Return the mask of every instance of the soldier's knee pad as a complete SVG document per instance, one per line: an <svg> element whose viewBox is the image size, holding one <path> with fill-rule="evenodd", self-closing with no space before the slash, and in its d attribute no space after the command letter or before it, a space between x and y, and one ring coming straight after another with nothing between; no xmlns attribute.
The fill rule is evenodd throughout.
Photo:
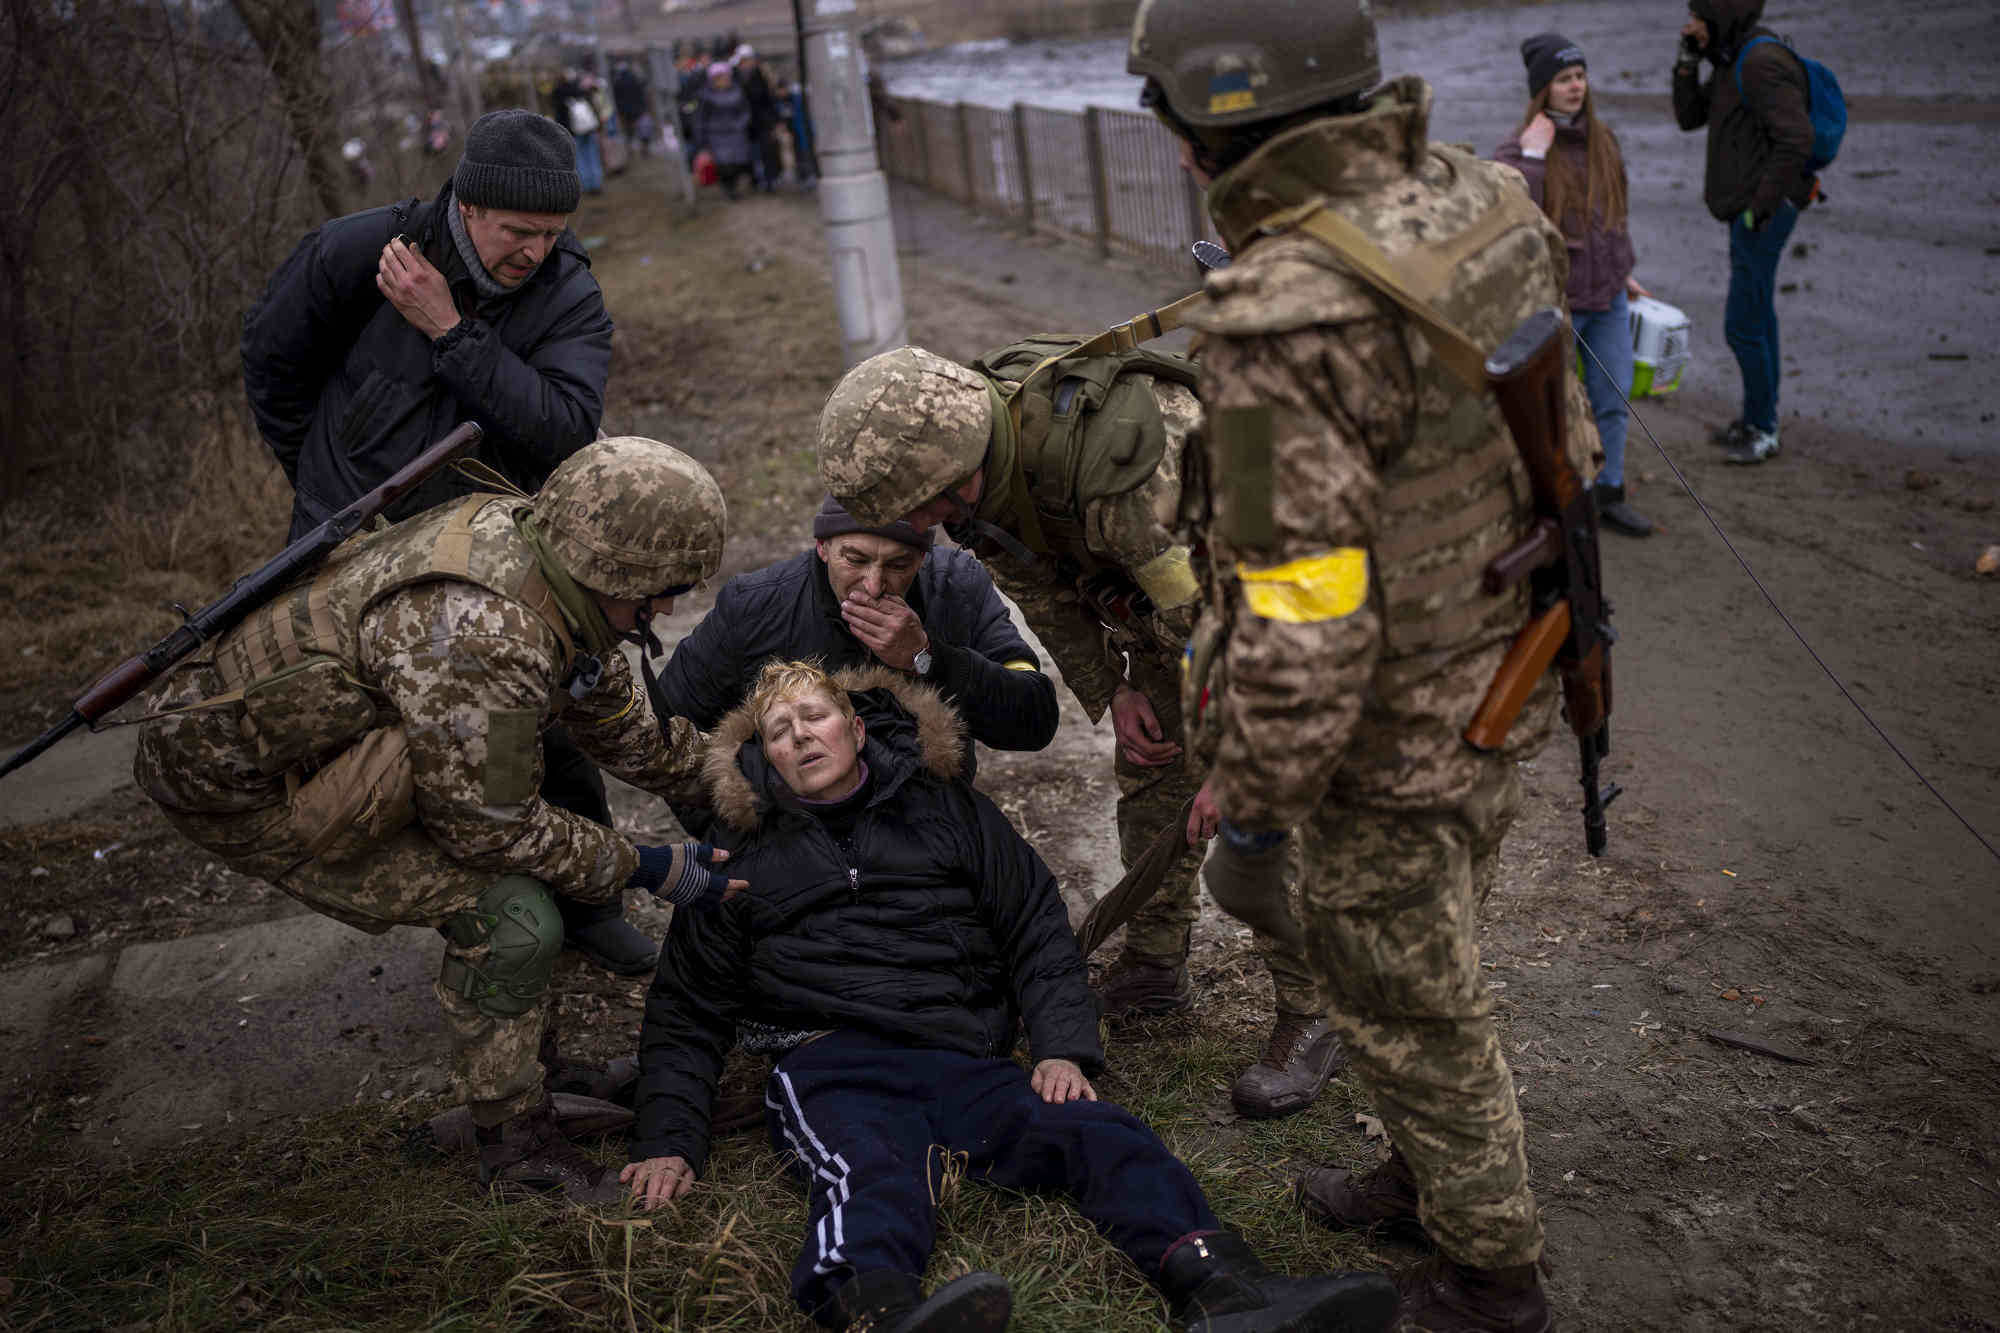
<svg viewBox="0 0 2000 1333"><path fill-rule="evenodd" d="M460 912L447 919L441 931L463 950L485 944L489 947L483 965L475 966L463 958L447 955L441 973L441 981L450 990L473 1002L482 1014L510 1019L531 1011L545 993L563 945L564 929L560 912L547 885L526 875L511 874L500 877L480 895L473 910Z"/></svg>

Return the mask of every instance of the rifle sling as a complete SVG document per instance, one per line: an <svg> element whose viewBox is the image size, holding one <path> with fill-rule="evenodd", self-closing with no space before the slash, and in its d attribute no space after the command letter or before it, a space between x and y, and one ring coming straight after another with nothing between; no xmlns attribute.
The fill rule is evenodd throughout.
<svg viewBox="0 0 2000 1333"><path fill-rule="evenodd" d="M1087 959L1112 933L1125 924L1155 895L1186 845L1186 828L1194 804L1191 797L1181 808L1175 819L1157 833L1120 881L1095 903L1075 933L1079 953Z"/></svg>

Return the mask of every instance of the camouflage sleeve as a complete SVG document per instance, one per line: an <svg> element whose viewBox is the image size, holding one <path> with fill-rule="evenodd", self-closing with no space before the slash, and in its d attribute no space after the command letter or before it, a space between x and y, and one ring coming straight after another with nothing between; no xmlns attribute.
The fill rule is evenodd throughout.
<svg viewBox="0 0 2000 1333"><path fill-rule="evenodd" d="M1012 559L1002 556L987 562L997 586L1017 604L1025 620L1056 665L1065 682L1093 723L1102 718L1122 676L1122 665L1106 646L1105 630L1074 589L1054 580L1021 575Z"/></svg>
<svg viewBox="0 0 2000 1333"><path fill-rule="evenodd" d="M1378 460L1396 455L1417 411L1412 368L1393 319L1380 317L1275 336L1211 337L1204 355L1204 400L1210 412L1209 468L1215 507L1209 538L1228 635L1209 680L1219 729L1213 793L1224 816L1245 829L1272 830L1294 826L1318 804L1348 745L1380 648L1380 617L1368 596L1370 551L1377 529Z"/></svg>
<svg viewBox="0 0 2000 1333"><path fill-rule="evenodd" d="M638 861L627 839L588 819L546 804L538 794L543 775L540 731L551 719L560 686L557 649L547 626L523 607L466 584L436 581L393 595L363 617L361 666L370 683L387 693L401 715L413 763L418 814L427 833L451 858L481 871L525 873L581 900L603 900L619 893Z"/></svg>
<svg viewBox="0 0 2000 1333"><path fill-rule="evenodd" d="M624 652L612 652L607 658L597 688L580 700L569 703L560 716L581 749L602 768L630 784L660 796L672 804L701 804L704 799L700 775L703 744L701 734L688 719L674 717L664 729L658 722L646 690L638 687Z"/></svg>

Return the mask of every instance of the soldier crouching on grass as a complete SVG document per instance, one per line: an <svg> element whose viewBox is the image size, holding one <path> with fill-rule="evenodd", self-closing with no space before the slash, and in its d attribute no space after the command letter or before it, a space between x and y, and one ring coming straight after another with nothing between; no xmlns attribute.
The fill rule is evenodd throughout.
<svg viewBox="0 0 2000 1333"><path fill-rule="evenodd" d="M1007 1325L1012 1296L1000 1275L972 1271L923 1296L919 1284L935 1239L934 1154L962 1157L966 1175L1008 1190L1062 1192L1169 1300L1177 1327L1203 1333L1378 1333L1396 1311L1394 1286L1380 1274L1342 1273L1295 1279L1274 1275L1216 1219L1195 1179L1141 1120L1097 1098L1087 1074L1103 1064L1095 1010L1053 875L992 802L962 779L963 724L933 687L881 666L829 677L809 662L771 662L712 737L707 764L713 806L738 842L736 866L755 886L670 931L646 1008L631 1163L622 1174L647 1209L685 1194L707 1162L716 1079L735 1040L776 1057L764 1100L771 1143L809 1183L809 1223L791 1283L795 1300L824 1327L861 1333L994 1333ZM1010 1057L1023 1027L1035 1062L1031 1073Z"/></svg>
<svg viewBox="0 0 2000 1333"><path fill-rule="evenodd" d="M701 846L637 847L611 829L541 800L542 731L560 720L592 759L630 783L673 799L698 787L700 735L683 720L662 730L617 645L619 638L652 640L651 617L718 568L725 534L724 498L710 474L680 451L650 440L627 437L594 442L560 464L538 495L471 495L343 545L313 575L256 612L167 680L141 733L134 775L179 831L241 873L266 880L321 913L374 934L399 924L435 927L447 940L436 992L453 1034L455 1095L471 1105L482 1179L558 1191L572 1204L614 1203L620 1183L570 1144L555 1122L542 1059L550 977L564 937L554 891L585 901L615 900L625 888L648 888L677 903L718 902L730 885Z"/></svg>

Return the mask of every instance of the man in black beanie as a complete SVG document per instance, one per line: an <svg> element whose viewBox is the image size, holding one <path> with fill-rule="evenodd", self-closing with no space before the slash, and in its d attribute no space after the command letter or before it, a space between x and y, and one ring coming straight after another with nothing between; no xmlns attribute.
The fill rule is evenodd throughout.
<svg viewBox="0 0 2000 1333"><path fill-rule="evenodd" d="M295 489L291 534L295 538L384 480L460 422L476 420L486 431L476 457L524 491L533 493L562 460L597 437L608 374L613 327L583 248L566 226L580 195L572 136L555 121L527 110L506 109L484 114L470 129L454 177L428 202L415 198L334 219L305 236L245 317L241 346L246 390L259 429ZM561 900L569 946L621 975L651 971L657 949L623 918L619 904L585 905ZM601 776L559 727L545 736L544 800L607 825L612 823ZM389 519L401 520L473 489L471 481L448 468L388 508Z"/></svg>
<svg viewBox="0 0 2000 1333"><path fill-rule="evenodd" d="M828 672L878 663L929 681L962 713L970 738L1000 750L1040 750L1052 740L1060 717L1056 695L980 561L958 548L932 549L932 532L900 523L865 525L829 497L813 518L814 547L775 564L733 577L723 586L710 613L681 641L656 683L653 701L661 717L683 716L708 731L741 703L765 661L817 659Z"/></svg>

